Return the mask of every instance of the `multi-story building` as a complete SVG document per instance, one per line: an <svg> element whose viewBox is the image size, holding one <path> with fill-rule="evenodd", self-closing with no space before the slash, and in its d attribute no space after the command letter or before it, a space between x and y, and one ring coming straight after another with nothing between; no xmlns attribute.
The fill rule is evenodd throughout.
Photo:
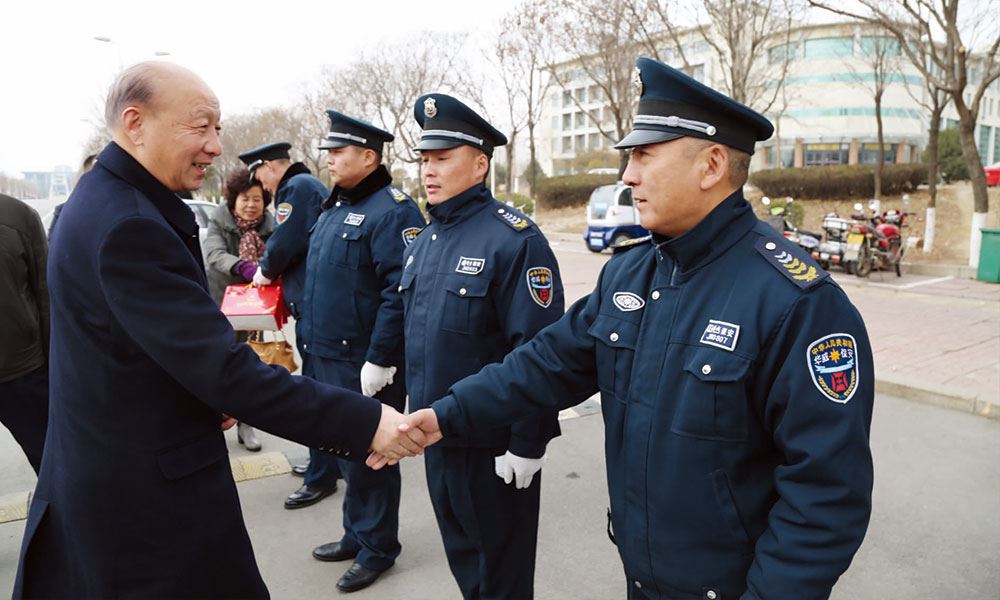
<svg viewBox="0 0 1000 600"><path fill-rule="evenodd" d="M775 94L763 94L765 101L775 98L766 114L776 124L776 135L758 145L752 168L795 167L878 162L875 104L873 94L875 79L874 58L883 48L888 65L881 107L886 163L916 162L927 141L929 121L928 94L921 74L900 51L893 38L854 22L799 26L792 31L788 43L771 44L764 58L772 68L759 70L772 80L765 83ZM560 71L564 87L551 85L539 129L540 164L547 173L556 175L572 173L580 154L611 149L612 142L603 136L584 110L611 120L605 98L577 64L570 62L552 66ZM994 81L982 98L975 136L983 165L1000 161L1000 81ZM725 89L719 60L713 49L692 30L681 37L691 76L719 90ZM967 99L983 77L982 58L973 56ZM957 112L950 104L944 112L943 128L957 126ZM663 54L672 65L675 54L668 49ZM783 80L774 74L786 70Z"/></svg>

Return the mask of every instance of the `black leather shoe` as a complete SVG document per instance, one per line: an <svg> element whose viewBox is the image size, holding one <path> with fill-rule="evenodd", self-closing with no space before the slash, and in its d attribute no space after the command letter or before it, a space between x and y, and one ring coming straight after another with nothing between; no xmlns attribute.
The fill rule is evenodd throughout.
<svg viewBox="0 0 1000 600"><path fill-rule="evenodd" d="M304 485L287 497L284 504L285 509L295 509L309 506L336 492L337 488L336 485L328 488L313 487L308 485Z"/></svg>
<svg viewBox="0 0 1000 600"><path fill-rule="evenodd" d="M313 557L319 560L333 562L342 561L355 558L359 552L351 551L343 548L340 542L334 542L321 545L315 548L312 552Z"/></svg>
<svg viewBox="0 0 1000 600"><path fill-rule="evenodd" d="M358 591L369 586L377 580L383 571L374 571L366 568L358 563L354 563L347 571L337 582L336 586L340 591L348 593Z"/></svg>
<svg viewBox="0 0 1000 600"><path fill-rule="evenodd" d="M293 465L291 468L291 473L296 476L304 477L308 468L309 463L307 462L300 465Z"/></svg>

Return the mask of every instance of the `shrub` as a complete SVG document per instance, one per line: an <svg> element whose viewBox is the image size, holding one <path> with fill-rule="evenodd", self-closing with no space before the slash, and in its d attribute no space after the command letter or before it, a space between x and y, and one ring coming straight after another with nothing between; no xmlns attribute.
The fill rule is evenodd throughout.
<svg viewBox="0 0 1000 600"><path fill-rule="evenodd" d="M817 167L773 169L754 172L750 176L750 183L759 188L765 195L778 198L790 196L796 199L820 198L827 199L844 199L871 198L874 193L874 165L837 165ZM926 166L920 163L884 165L882 175L882 194L894 195L912 191L926 180Z"/></svg>
<svg viewBox="0 0 1000 600"><path fill-rule="evenodd" d="M526 195L512 192L510 200L515 208L525 214L530 216L534 212L533 199ZM497 196L497 200L501 202L507 202L507 194L502 192Z"/></svg>
<svg viewBox="0 0 1000 600"><path fill-rule="evenodd" d="M551 209L569 206L578 206L587 202L592 191L598 186L615 183L616 179L614 175L584 175L555 176L538 182L538 189L536 195L539 207L545 209Z"/></svg>
<svg viewBox="0 0 1000 600"><path fill-rule="evenodd" d="M968 168L961 147L960 133L957 128L941 130L938 145L939 171L942 178L947 182L969 179ZM921 158L926 162L929 158L926 147Z"/></svg>

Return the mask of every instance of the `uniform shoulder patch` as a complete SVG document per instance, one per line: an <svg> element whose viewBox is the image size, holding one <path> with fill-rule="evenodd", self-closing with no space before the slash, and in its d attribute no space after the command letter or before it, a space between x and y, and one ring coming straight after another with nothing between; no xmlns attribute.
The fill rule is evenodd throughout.
<svg viewBox="0 0 1000 600"><path fill-rule="evenodd" d="M502 206L495 209L493 213L497 218L516 231L521 231L529 228L532 224L529 219L510 207Z"/></svg>
<svg viewBox="0 0 1000 600"><path fill-rule="evenodd" d="M283 202L276 207L276 216L275 216L277 224L279 225L285 222L291 215L294 207L291 203Z"/></svg>
<svg viewBox="0 0 1000 600"><path fill-rule="evenodd" d="M650 241L653 237L650 235L640 237L627 239L613 245L611 251L615 254L626 251Z"/></svg>
<svg viewBox="0 0 1000 600"><path fill-rule="evenodd" d="M858 387L859 375L857 360L857 343L854 337L847 333L835 333L820 338L809 344L806 353L807 369L814 384L824 397L836 403L846 404L854 395Z"/></svg>
<svg viewBox="0 0 1000 600"><path fill-rule="evenodd" d="M395 202L402 202L410 198L409 196L394 186L390 186L389 191L391 196Z"/></svg>
<svg viewBox="0 0 1000 600"><path fill-rule="evenodd" d="M807 289L819 283L830 275L824 270L798 246L785 242L783 238L763 237L755 245L755 249L777 270L793 283L801 289Z"/></svg>

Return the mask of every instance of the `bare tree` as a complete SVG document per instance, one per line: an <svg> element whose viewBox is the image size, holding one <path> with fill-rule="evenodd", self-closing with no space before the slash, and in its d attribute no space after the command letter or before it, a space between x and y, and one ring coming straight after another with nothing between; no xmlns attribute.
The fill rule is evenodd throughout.
<svg viewBox="0 0 1000 600"><path fill-rule="evenodd" d="M615 144L626 135L630 127L635 105L635 90L632 84L634 62L640 46L634 41L640 38L637 22L624 0L545 0L549 3L546 9L552 16L552 32L555 45L568 58L564 61L550 66L549 72L554 82L562 89L564 94L606 140ZM607 114L602 115L600 109L585 108L579 86L582 82L583 90L596 89ZM628 153L622 150L619 154L619 175L624 172L628 158Z"/></svg>
<svg viewBox="0 0 1000 600"><path fill-rule="evenodd" d="M888 37L886 31L876 27L862 33L860 41L861 69L849 64L848 68L855 85L867 91L873 99L875 111L878 152L874 172L874 199L881 199L882 180L885 158L883 117L882 112L882 100L887 87L895 75L899 75L899 45L894 37Z"/></svg>
<svg viewBox="0 0 1000 600"><path fill-rule="evenodd" d="M898 0L890 4L879 0L856 0L861 8L854 10L831 4L825 0L809 0L809 4L831 12L883 27L895 36L908 59L934 87L947 91L958 114L963 153L972 183L974 199L974 212L970 242L970 266L978 263L980 240L978 229L985 225L988 208L988 195L984 172L974 135L982 98L989 85L1000 77L1000 64L997 60L997 52L1000 47L1000 32L991 35L992 41L987 40L987 50L978 59L973 57L969 47L962 39L964 29L970 38L976 38L977 26L960 22L959 0ZM995 19L985 19L986 14L998 15L997 2L987 2L995 8L991 11L977 5L976 24L995 27ZM934 32L942 31L943 42L936 42ZM969 86L975 86L967 97ZM972 82L978 77L978 86ZM977 77L970 77L975 70Z"/></svg>
<svg viewBox="0 0 1000 600"><path fill-rule="evenodd" d="M536 145L535 132L545 96L551 84L551 80L543 71L549 57L547 50L550 38L548 4L526 1L520 5L510 14L503 18L492 58L502 82L508 111L509 133L509 142L507 146L507 200L511 201L514 180L516 173L514 160L517 136L524 128L528 130L529 166L536 163ZM537 187L537 169L531 169L529 184L533 195Z"/></svg>

